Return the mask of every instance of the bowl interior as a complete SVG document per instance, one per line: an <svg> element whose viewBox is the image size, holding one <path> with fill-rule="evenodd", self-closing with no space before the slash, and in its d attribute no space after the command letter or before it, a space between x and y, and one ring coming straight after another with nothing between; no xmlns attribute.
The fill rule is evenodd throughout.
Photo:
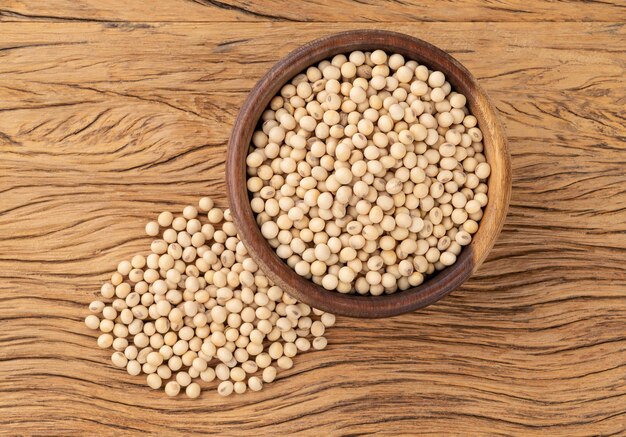
<svg viewBox="0 0 626 437"><path fill-rule="evenodd" d="M386 317L418 309L436 301L463 283L485 259L503 225L510 194L510 163L504 134L495 112L486 95L473 77L459 62L435 46L413 37L393 32L370 30L360 30L341 33L318 39L299 48L278 62L259 82L251 92L241 110L232 131L228 152L226 174L231 210L241 238L253 258L274 282L294 297L316 308L337 314L359 317ZM399 53L430 68L442 71L455 90L465 95L469 109L476 118L483 134L484 154L492 169L488 182L490 199L471 243L464 248L454 264L429 277L419 286L391 294L379 296L348 295L326 290L297 274L280 258L261 234L250 206L250 200L246 185L246 159L252 135L263 112L272 98L284 84L311 65L335 55L356 50L369 51L380 48L390 53Z"/></svg>

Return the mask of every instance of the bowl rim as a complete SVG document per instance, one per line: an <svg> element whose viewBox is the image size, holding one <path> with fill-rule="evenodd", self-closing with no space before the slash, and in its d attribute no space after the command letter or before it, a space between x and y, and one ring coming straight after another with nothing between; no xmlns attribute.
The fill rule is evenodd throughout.
<svg viewBox="0 0 626 437"><path fill-rule="evenodd" d="M233 126L227 151L226 170L226 181L231 213L241 239L253 259L273 282L295 298L315 308L340 315L370 318L389 317L416 310L435 302L455 289L471 276L486 258L504 224L508 208L511 190L511 165L505 134L496 112L486 93L467 69L452 56L433 45L418 38L404 34L381 30L353 30L329 35L312 41L296 49L281 59L259 80L246 99ZM470 245L464 247L454 264L429 277L419 286L379 296L368 296L344 294L328 290L299 275L280 258L262 235L252 212L247 188L246 160L252 135L263 112L271 100L284 84L313 64L336 55L358 50L367 50L382 49L388 52L399 53L428 67L442 71L455 90L464 94L471 112L477 119L483 135L484 153L493 170L487 182L489 189L489 201Z"/></svg>

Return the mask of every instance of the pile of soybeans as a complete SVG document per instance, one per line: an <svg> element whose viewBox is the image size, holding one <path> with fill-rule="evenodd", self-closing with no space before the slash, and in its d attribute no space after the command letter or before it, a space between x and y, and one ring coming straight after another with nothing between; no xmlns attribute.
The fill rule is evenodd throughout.
<svg viewBox="0 0 626 437"><path fill-rule="evenodd" d="M249 256L245 247L239 239L229 211L217 208L209 197L199 200L199 208L187 206L177 218L170 212L161 213L156 221L146 224L146 233L154 239L149 256L138 255L119 263L117 270L101 289L101 299L91 302L85 323L89 328L102 331L97 340L98 347L114 349L111 359L115 367L124 368L131 375L145 374L147 383L153 390L163 388L168 396L176 396L182 389L191 398L199 397L202 384L218 380L217 391L221 395L261 390L264 383L272 383L280 370L290 369L297 354L313 349L320 350L326 347L325 329L335 323L334 315L317 310L297 301L272 284Z"/></svg>

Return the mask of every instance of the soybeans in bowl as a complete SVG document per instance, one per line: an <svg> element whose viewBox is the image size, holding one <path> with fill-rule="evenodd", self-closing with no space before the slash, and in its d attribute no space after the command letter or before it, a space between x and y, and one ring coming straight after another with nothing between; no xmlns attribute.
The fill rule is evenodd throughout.
<svg viewBox="0 0 626 437"><path fill-rule="evenodd" d="M455 265L465 247L472 244L490 200L489 181L492 169L485 151L484 132L468 101L468 95L455 87L443 70L436 65L387 47L356 49L323 58L294 75L273 93L250 136L245 155L245 180L250 210L259 232L278 258L300 277L314 284L317 291L355 297L368 297L370 308L377 309L373 300L420 287L424 282ZM357 300L344 301L347 314ZM390 314L396 311L388 305L382 309Z"/></svg>

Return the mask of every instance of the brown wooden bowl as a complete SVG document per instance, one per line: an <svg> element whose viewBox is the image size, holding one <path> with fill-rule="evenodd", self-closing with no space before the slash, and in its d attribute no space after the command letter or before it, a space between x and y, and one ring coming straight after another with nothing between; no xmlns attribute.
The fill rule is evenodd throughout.
<svg viewBox="0 0 626 437"><path fill-rule="evenodd" d="M313 307L336 314L359 317L387 317L415 310L435 302L462 284L477 269L487 256L503 226L508 207L511 189L510 159L503 130L493 106L476 80L462 64L439 48L417 38L398 33L375 30L356 30L332 35L318 39L299 48L280 60L254 87L240 111L232 130L227 158L226 179L231 211L240 236L251 256L273 281L292 296ZM489 201L472 242L462 250L455 264L428 278L419 286L387 295L377 296L350 295L329 291L300 276L280 258L262 235L254 217L247 188L246 160L252 135L265 108L284 84L311 65L338 54L356 50L369 51L381 48L389 53L397 53L444 73L454 89L467 97L467 103L483 133L484 152L492 170L488 180Z"/></svg>

